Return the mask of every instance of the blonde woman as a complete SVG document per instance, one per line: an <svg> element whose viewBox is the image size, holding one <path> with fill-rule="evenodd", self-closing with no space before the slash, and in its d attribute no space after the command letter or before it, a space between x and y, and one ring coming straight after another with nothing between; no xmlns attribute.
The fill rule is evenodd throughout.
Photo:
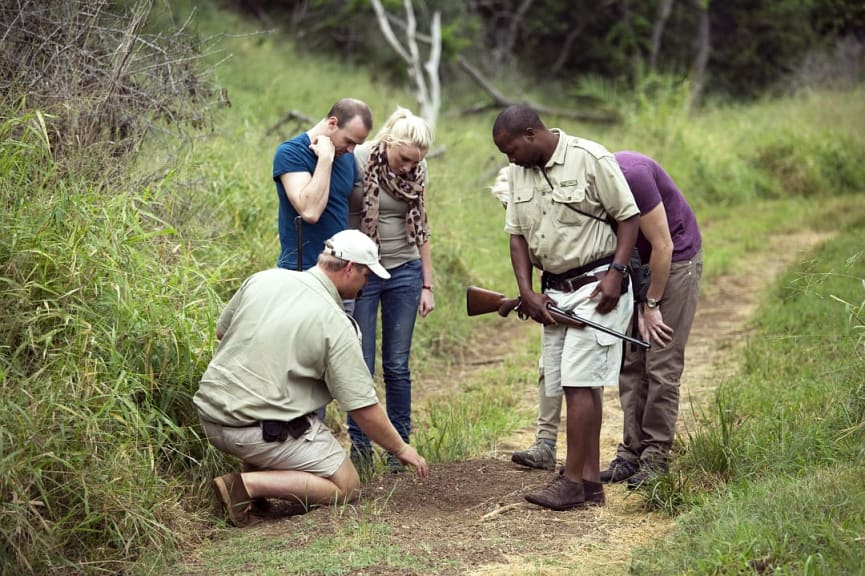
<svg viewBox="0 0 865 576"><path fill-rule="evenodd" d="M361 330L364 358L371 374L374 374L377 318L381 308L382 344L382 364L387 414L404 441L408 442L411 429L411 379L409 360L416 315L424 317L434 310L433 275L429 241L430 235L426 211L427 167L424 159L432 144L432 130L426 121L404 108L398 107L385 123L374 139L355 149L356 166L359 173L349 203L349 227L359 229L373 239L380 247L381 262L391 275L389 279L372 278L356 299L353 314ZM352 442L351 455L358 468L370 466L372 455L370 440L349 417L349 434ZM392 471L402 471L402 463L389 454L386 462Z"/></svg>

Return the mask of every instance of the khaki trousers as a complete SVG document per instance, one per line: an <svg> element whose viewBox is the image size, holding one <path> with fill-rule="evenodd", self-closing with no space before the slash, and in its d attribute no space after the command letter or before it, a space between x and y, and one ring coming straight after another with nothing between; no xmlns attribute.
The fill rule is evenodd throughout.
<svg viewBox="0 0 865 576"><path fill-rule="evenodd" d="M648 350L627 346L619 383L619 395L623 413L623 442L618 446L617 456L628 461L665 462L673 443L679 407L679 384L684 365L684 353L696 310L699 296L702 272L702 254L700 251L692 260L672 263L669 277L660 306L664 322L675 330L673 341L665 347L654 346Z"/></svg>

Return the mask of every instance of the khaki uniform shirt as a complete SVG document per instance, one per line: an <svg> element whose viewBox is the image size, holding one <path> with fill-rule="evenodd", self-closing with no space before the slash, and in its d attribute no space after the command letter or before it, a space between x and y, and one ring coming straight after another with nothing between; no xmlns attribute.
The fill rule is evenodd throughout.
<svg viewBox="0 0 865 576"><path fill-rule="evenodd" d="M512 235L522 235L527 241L531 263L542 270L558 274L613 254L617 243L616 235L607 221L599 221L571 209L568 205L606 220L607 214L617 221L622 221L640 213L632 194L614 156L601 145L585 139L570 136L559 130L553 129L559 136L558 144L546 167L530 169L511 164L509 175L510 188L506 216L505 231Z"/></svg>
<svg viewBox="0 0 865 576"><path fill-rule="evenodd" d="M193 401L204 419L230 426L249 425L261 420L289 420L313 411L336 399L345 412L378 403L371 377L362 355L359 333L343 308L342 301L333 283L317 266L304 272L275 269L260 272L247 279L219 317L217 329L223 336L217 350L203 375Z"/></svg>

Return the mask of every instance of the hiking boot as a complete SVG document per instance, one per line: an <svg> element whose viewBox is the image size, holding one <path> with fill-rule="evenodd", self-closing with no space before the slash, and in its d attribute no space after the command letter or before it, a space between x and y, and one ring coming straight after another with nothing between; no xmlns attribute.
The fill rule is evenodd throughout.
<svg viewBox="0 0 865 576"><path fill-rule="evenodd" d="M585 480L582 481L585 500L587 506L605 506L605 496L604 487L602 483Z"/></svg>
<svg viewBox="0 0 865 576"><path fill-rule="evenodd" d="M527 450L514 452L511 459L514 463L532 468L550 470L554 470L556 465L556 456L555 445L546 440L539 439L530 447Z"/></svg>
<svg viewBox="0 0 865 576"><path fill-rule="evenodd" d="M605 494L603 484L583 479L582 482L587 506L605 506ZM564 475L565 467L564 465L559 468L558 475L560 476Z"/></svg>
<svg viewBox="0 0 865 576"><path fill-rule="evenodd" d="M394 473L400 473L405 471L405 466L396 456L391 453L387 453L385 461L386 467L389 472Z"/></svg>
<svg viewBox="0 0 865 576"><path fill-rule="evenodd" d="M247 492L243 483L241 474L237 473L231 473L213 479L213 488L228 517L229 522L236 527L242 527L247 526L250 522L250 517L251 499Z"/></svg>
<svg viewBox="0 0 865 576"><path fill-rule="evenodd" d="M602 483L617 483L626 480L638 472L639 467L636 463L630 462L618 456L610 463L609 469L600 472L600 479Z"/></svg>
<svg viewBox="0 0 865 576"><path fill-rule="evenodd" d="M627 488L630 490L636 490L646 483L656 479L662 474L666 474L667 470L666 464L661 463L653 464L646 461L641 461L639 469L637 472L627 479Z"/></svg>
<svg viewBox="0 0 865 576"><path fill-rule="evenodd" d="M584 508L586 505L586 501L582 482L574 482L569 480L563 475L557 475L549 485L543 488L528 493L523 497L529 502L547 508L558 511L563 511L578 508Z"/></svg>

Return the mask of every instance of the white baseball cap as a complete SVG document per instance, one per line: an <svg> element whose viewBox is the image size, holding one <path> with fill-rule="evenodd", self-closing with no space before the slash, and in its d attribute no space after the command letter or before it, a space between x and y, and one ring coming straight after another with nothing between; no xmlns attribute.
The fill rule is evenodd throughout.
<svg viewBox="0 0 865 576"><path fill-rule="evenodd" d="M324 252L337 258L366 266L381 279L389 279L390 275L384 267L380 264L378 247L372 239L357 229L348 229L337 233L325 242Z"/></svg>

